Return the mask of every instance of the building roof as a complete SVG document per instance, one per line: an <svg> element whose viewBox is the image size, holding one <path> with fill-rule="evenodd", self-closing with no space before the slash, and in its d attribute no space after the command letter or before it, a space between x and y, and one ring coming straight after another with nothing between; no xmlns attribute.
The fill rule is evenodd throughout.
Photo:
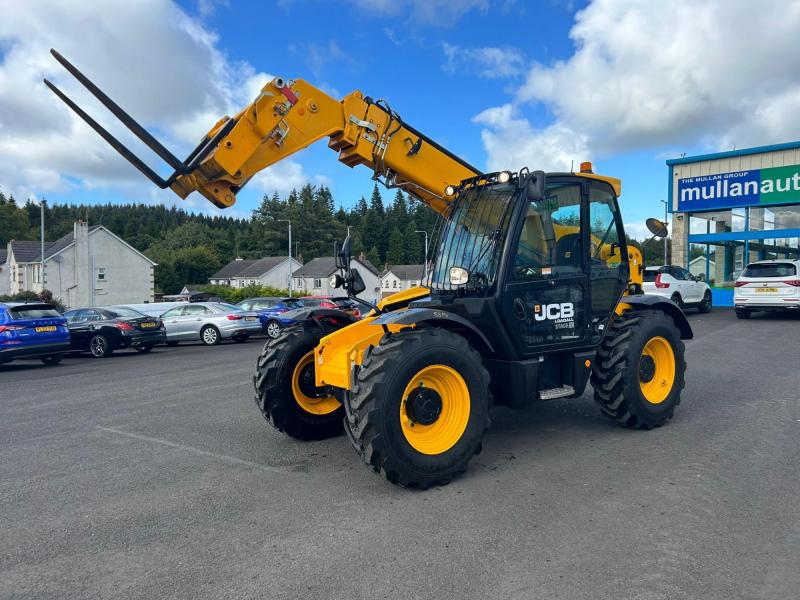
<svg viewBox="0 0 800 600"><path fill-rule="evenodd" d="M0 248L0 265L4 264L7 260L7 250L4 248Z"/></svg>
<svg viewBox="0 0 800 600"><path fill-rule="evenodd" d="M224 266L217 272L210 277L210 279L229 279L239 274L242 270L256 262L256 259L235 259Z"/></svg>
<svg viewBox="0 0 800 600"><path fill-rule="evenodd" d="M309 277L322 278L327 277L334 273L337 269L335 265L335 258L331 256L329 257L320 257L313 259L292 273L293 277ZM379 275L378 269L368 260L364 258L353 258L365 268L374 274Z"/></svg>
<svg viewBox="0 0 800 600"><path fill-rule="evenodd" d="M259 277L273 269L286 260L287 260L287 256L280 256L276 257L264 257L254 261L234 276L243 277Z"/></svg>
<svg viewBox="0 0 800 600"><path fill-rule="evenodd" d="M694 156L688 156L666 160L666 165L673 165L693 163L701 161L721 159L747 155L778 151L796 149L800 149L800 141L791 142L748 148Z"/></svg>
<svg viewBox="0 0 800 600"><path fill-rule="evenodd" d="M298 269L294 271L292 275L295 277L328 277L336 271L335 261L334 257L319 257L311 260Z"/></svg>
<svg viewBox="0 0 800 600"><path fill-rule="evenodd" d="M24 241L11 240L11 246L15 258L18 263L32 263L41 261L41 241ZM63 250L74 243L74 232L70 232L53 242L45 242L45 260ZM100 224L89 228L89 233L101 228Z"/></svg>
<svg viewBox="0 0 800 600"><path fill-rule="evenodd" d="M424 274L424 265L397 265L391 266L380 274L382 279L387 273L391 272L401 280L406 281L418 281L422 279Z"/></svg>

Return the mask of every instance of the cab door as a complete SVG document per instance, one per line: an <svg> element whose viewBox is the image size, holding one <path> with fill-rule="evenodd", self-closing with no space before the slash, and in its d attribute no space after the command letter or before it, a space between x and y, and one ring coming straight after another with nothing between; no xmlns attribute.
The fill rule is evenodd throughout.
<svg viewBox="0 0 800 600"><path fill-rule="evenodd" d="M574 177L548 178L544 199L525 201L518 218L515 236L512 241L513 255L510 259L501 301L501 317L520 355L524 357L587 344L590 318L587 260L588 243L584 225L587 219L587 204L588 184Z"/></svg>

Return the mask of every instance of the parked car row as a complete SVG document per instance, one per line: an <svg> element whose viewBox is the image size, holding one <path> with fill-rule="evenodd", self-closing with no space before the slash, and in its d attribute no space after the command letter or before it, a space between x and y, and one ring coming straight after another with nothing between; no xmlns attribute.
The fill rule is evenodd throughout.
<svg viewBox="0 0 800 600"><path fill-rule="evenodd" d="M44 364L58 364L66 354L87 352L98 358L110 356L115 350L131 348L143 354L159 344L173 346L185 341L199 341L207 345L216 345L225 340L244 342L253 334L265 333L276 338L282 329L299 321L300 315L304 318L309 308L331 308L359 318L360 314L355 303L346 298L310 297L301 299L289 298L258 298L246 300L236 305L220 302L179 303L160 308L158 304L109 306L73 309L62 314L50 303L0 303L0 364L20 358L40 359Z"/></svg>

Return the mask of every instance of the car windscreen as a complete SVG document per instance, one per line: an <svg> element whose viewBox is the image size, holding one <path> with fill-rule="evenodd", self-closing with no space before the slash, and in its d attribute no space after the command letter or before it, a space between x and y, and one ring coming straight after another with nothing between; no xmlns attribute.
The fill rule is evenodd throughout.
<svg viewBox="0 0 800 600"><path fill-rule="evenodd" d="M230 311L241 312L243 309L240 307L232 304L226 303L215 303L213 306L219 310L227 312Z"/></svg>
<svg viewBox="0 0 800 600"><path fill-rule="evenodd" d="M12 319L19 320L43 318L62 317L62 315L53 307L38 305L33 305L31 306L22 306L10 307L9 312Z"/></svg>
<svg viewBox="0 0 800 600"><path fill-rule="evenodd" d="M292 309L298 308L303 306L303 303L301 301L293 299L287 299L283 300L283 302L286 306Z"/></svg>
<svg viewBox="0 0 800 600"><path fill-rule="evenodd" d="M643 276L643 282L655 282L657 276L659 271L655 270L645 269Z"/></svg>
<svg viewBox="0 0 800 600"><path fill-rule="evenodd" d="M748 265L743 272L741 276L750 278L769 277L791 277L797 274L795 265L788 263L757 263Z"/></svg>
<svg viewBox="0 0 800 600"><path fill-rule="evenodd" d="M307 307L317 307L321 305L321 300L319 299L303 299L302 302L302 306Z"/></svg>
<svg viewBox="0 0 800 600"><path fill-rule="evenodd" d="M132 318L139 318L147 316L144 314L129 308L123 307L112 307L108 308L104 308L103 311L113 317Z"/></svg>

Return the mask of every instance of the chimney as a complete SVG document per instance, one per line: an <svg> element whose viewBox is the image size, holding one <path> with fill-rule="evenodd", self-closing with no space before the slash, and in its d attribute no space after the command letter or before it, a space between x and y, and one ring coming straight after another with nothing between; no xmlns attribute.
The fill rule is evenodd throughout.
<svg viewBox="0 0 800 600"><path fill-rule="evenodd" d="M90 257L88 233L88 223L79 219L74 225L73 234L75 243L74 250L75 255L74 266L75 272L74 281L76 285L76 306L93 306L93 295L94 275Z"/></svg>

